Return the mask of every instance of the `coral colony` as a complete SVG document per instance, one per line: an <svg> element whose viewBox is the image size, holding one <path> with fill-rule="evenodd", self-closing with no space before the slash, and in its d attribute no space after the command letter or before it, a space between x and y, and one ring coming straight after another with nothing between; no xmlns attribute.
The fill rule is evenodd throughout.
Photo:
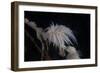
<svg viewBox="0 0 100 73"><path fill-rule="evenodd" d="M25 19L25 24L29 25L31 27L36 31L36 35L37 37L40 41L42 45L42 46L41 50L37 45L37 48L40 49L41 55L41 60L43 60L44 56L45 55L48 55L48 53L44 54L45 52L44 51L49 49L51 48L48 48L50 44L54 44L52 45L57 48L59 50L58 54L63 57L66 56L66 59L79 59L80 58L78 53L75 47L71 46L72 44L73 46L73 42L77 44L78 44L76 39L71 29L63 25L54 24L53 22L49 25L51 26L49 26L45 29L43 30L42 28L38 27L37 26L35 22L29 21L26 17ZM30 36L27 32L26 34L33 40L34 38L31 37L31 34ZM68 52L67 56L66 53L66 52ZM46 46L47 47L44 46L45 44Z"/></svg>

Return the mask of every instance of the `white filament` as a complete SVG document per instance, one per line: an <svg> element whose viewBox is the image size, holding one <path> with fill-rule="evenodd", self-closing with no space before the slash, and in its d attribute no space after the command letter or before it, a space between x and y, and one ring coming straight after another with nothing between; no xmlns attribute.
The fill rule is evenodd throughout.
<svg viewBox="0 0 100 73"><path fill-rule="evenodd" d="M65 42L67 45L71 45L69 44L73 45L72 41L73 39L73 42L77 43L77 41L71 29L63 25L59 25L55 24L57 25L52 24L51 26L47 28L46 37L48 39L49 43L53 43L54 45L60 48L66 48Z"/></svg>

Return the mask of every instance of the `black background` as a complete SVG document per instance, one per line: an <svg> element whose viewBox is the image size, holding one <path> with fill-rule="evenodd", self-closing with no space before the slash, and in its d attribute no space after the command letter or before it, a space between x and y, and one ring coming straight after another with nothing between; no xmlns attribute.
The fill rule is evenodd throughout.
<svg viewBox="0 0 100 73"><path fill-rule="evenodd" d="M90 57L90 14L81 14L77 13L79 14L73 13L57 13L53 12L55 13L51 12L39 12L25 11L24 14L25 16L24 17L29 19L30 21L34 21L37 25L38 27L42 27L44 29L49 26L51 26L49 25L53 22L56 24L60 25L64 25L70 28L73 32L77 39L78 43L78 45L76 47L78 50L80 54L81 59L91 58ZM40 60L39 58L41 54L37 52L37 51L31 41L29 41L26 37L25 40L25 61L35 61ZM32 30L31 29L29 26L25 25L25 30L30 30L29 32L30 32L34 31Z"/></svg>

